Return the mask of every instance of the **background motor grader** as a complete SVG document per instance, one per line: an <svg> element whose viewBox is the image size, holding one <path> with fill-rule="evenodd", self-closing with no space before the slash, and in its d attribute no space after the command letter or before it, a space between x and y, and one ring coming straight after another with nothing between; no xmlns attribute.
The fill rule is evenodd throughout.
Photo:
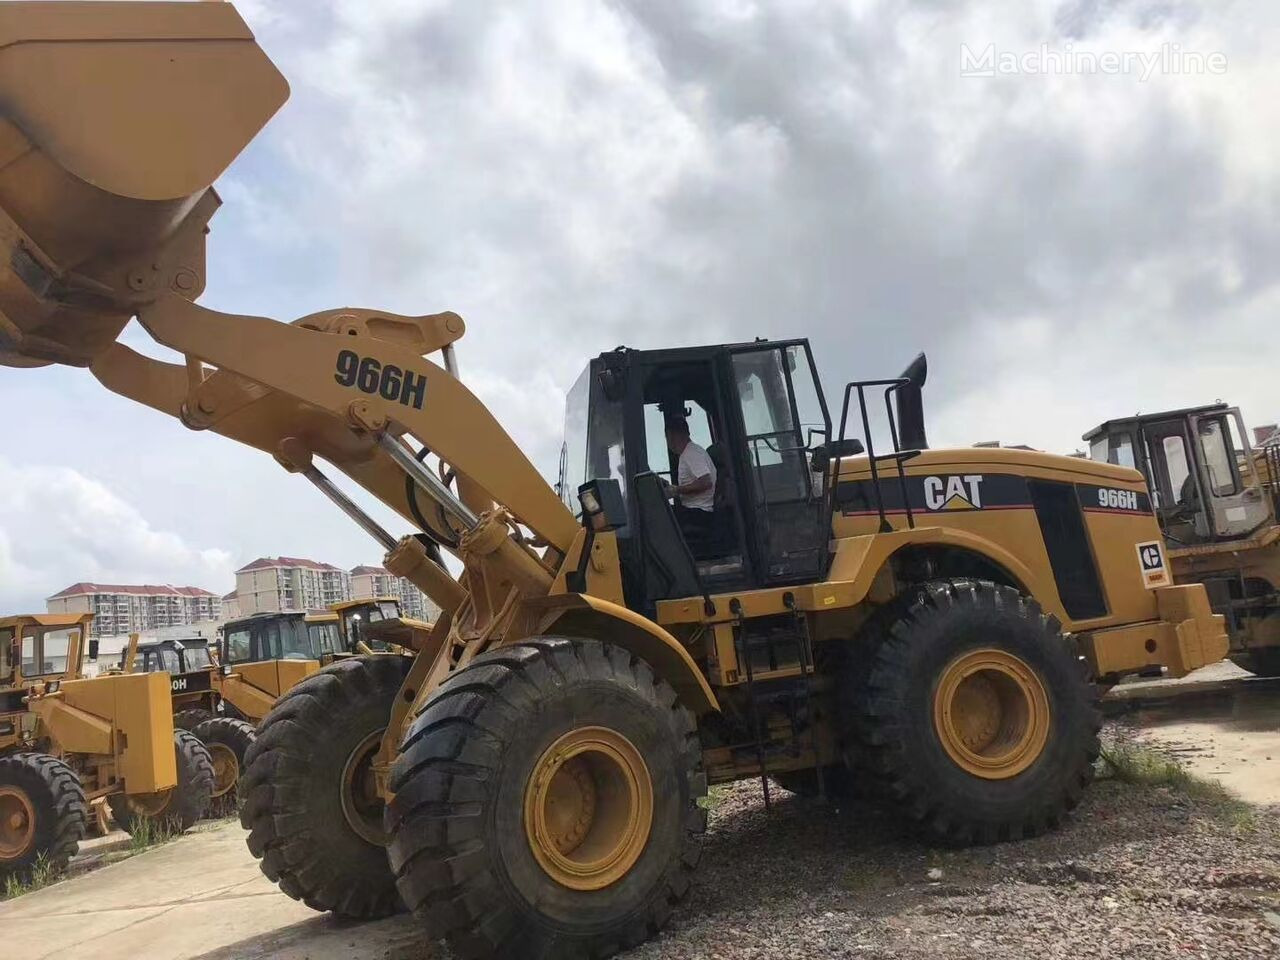
<svg viewBox="0 0 1280 960"><path fill-rule="evenodd" d="M1280 447L1272 445L1253 451L1239 408L1216 404L1110 420L1084 435L1093 460L1133 467L1144 473L1149 485L1176 581L1204 583L1214 611L1225 615L1231 642L1231 658L1241 666L1262 677L1280 677L1280 524L1276 523L1280 500Z"/></svg>
<svg viewBox="0 0 1280 960"><path fill-rule="evenodd" d="M182 421L258 448L310 482L389 551L383 565L421 587L444 611L431 629L404 631L415 656L348 656L293 685L263 720L242 783L242 820L264 872L291 896L346 917L376 917L407 906L460 957L604 957L653 934L687 890L701 850L708 782L774 776L828 794L864 779L903 815L948 842L997 842L1054 826L1082 795L1098 748L1097 685L1158 664L1180 674L1224 655L1227 638L1200 585L1172 585L1141 473L1115 466L1010 450L928 450L920 407L923 363L901 378L848 384L829 408L805 340L605 354L593 360L569 394L561 499L461 379L454 347L466 328L456 313L412 317L356 307L322 311L289 323L201 308L206 226L219 201L210 184L287 98L287 86L228 3L0 4L0 360L14 366L83 365L107 388ZM678 527L658 474L671 468L660 428L679 415L718 463L715 536L691 545ZM322 459L388 505L416 532L398 540L370 518L317 466ZM169 364L140 355L116 339L130 318L185 361ZM876 454L867 409L884 398L892 442ZM459 560L457 578L442 564L445 551Z"/></svg>
<svg viewBox="0 0 1280 960"><path fill-rule="evenodd" d="M233 805L246 753L255 736L254 723L229 713L223 708L222 685L223 674L210 655L208 641L203 639L178 640L174 639L139 643L138 634L133 634L121 660L122 672L167 673L170 683L174 728L190 731L209 751L213 767L212 801L216 813Z"/></svg>
<svg viewBox="0 0 1280 960"><path fill-rule="evenodd" d="M23 874L40 860L60 870L74 854L87 827L89 802L104 796L118 824L132 833L142 820L162 820L183 831L204 816L209 806L213 779L210 754L192 734L173 728L169 686L161 674L109 674L91 678L81 677L90 615L43 614L0 618L0 874Z"/></svg>

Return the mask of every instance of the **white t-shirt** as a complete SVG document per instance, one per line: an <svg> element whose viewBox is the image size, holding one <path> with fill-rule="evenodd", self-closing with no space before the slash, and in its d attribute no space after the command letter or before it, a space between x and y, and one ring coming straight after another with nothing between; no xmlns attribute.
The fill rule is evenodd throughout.
<svg viewBox="0 0 1280 960"><path fill-rule="evenodd" d="M680 495L679 502L686 507L710 512L714 510L716 475L715 465L706 450L690 440L680 455L678 464L677 485L682 486L704 476L709 476L711 480L711 487L701 493Z"/></svg>

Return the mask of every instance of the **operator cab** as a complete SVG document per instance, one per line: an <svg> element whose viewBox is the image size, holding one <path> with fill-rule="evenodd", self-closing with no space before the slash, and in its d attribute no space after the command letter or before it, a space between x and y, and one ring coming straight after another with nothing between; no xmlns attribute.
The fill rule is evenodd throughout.
<svg viewBox="0 0 1280 960"><path fill-rule="evenodd" d="M581 518L580 488L589 480L616 480L625 505L626 524L616 528L628 605L644 611L661 599L812 581L826 571L831 518L825 492L826 450L831 444L831 421L810 348L806 339L648 351L621 348L594 358L568 393L558 492L567 506ZM714 506L705 528L687 532L679 526L664 487L676 483L679 458L668 449L664 426L673 417L687 421L690 440L705 449L715 468ZM845 453L861 452L861 444L849 444Z"/></svg>
<svg viewBox="0 0 1280 960"><path fill-rule="evenodd" d="M139 645L137 651L137 671L142 672L166 672L172 674L184 674L208 669L212 664L207 640L196 638L185 640L164 640ZM124 667L127 654L125 650L121 655L120 665Z"/></svg>
<svg viewBox="0 0 1280 960"><path fill-rule="evenodd" d="M261 613L224 624L220 651L220 662L223 667L272 660L319 660L321 655L313 644L304 615L300 613Z"/></svg>
<svg viewBox="0 0 1280 960"><path fill-rule="evenodd" d="M1083 436L1090 445L1090 459L1138 469L1147 479L1161 526L1171 547L1240 539L1274 521L1274 507L1267 495L1238 408L1215 404L1108 421Z"/></svg>
<svg viewBox="0 0 1280 960"><path fill-rule="evenodd" d="M390 648L387 643L372 638L370 628L372 624L400 619L399 601L395 597L383 596L342 602L330 605L329 610L337 616L337 629L342 649L350 653L356 652L358 644L362 642L375 652L387 652Z"/></svg>

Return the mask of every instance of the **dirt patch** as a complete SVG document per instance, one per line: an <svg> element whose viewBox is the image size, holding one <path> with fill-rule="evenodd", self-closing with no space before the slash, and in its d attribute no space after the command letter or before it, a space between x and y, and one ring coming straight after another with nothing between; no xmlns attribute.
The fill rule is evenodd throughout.
<svg viewBox="0 0 1280 960"><path fill-rule="evenodd" d="M719 791L704 856L691 896L660 938L625 955L630 960L773 960L828 957L967 958L1022 960L1026 958L1252 958L1280 955L1280 807L1258 808L1256 816L1240 819L1213 796L1195 797L1169 786L1151 787L1107 780L1097 783L1062 830L1034 840L970 850L938 850L905 833L892 817L871 806L853 805L835 811L777 790L773 811L764 810L758 783L740 783Z"/></svg>

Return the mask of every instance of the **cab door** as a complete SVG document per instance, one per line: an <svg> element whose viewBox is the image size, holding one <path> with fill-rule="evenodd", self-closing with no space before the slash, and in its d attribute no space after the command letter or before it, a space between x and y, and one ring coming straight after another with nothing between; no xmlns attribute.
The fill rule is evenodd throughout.
<svg viewBox="0 0 1280 960"><path fill-rule="evenodd" d="M826 574L830 529L821 477L811 470L811 451L830 437L830 420L809 346L805 340L735 347L728 353L725 383L729 392L727 405L736 426L739 496L746 516L761 585L811 581Z"/></svg>

